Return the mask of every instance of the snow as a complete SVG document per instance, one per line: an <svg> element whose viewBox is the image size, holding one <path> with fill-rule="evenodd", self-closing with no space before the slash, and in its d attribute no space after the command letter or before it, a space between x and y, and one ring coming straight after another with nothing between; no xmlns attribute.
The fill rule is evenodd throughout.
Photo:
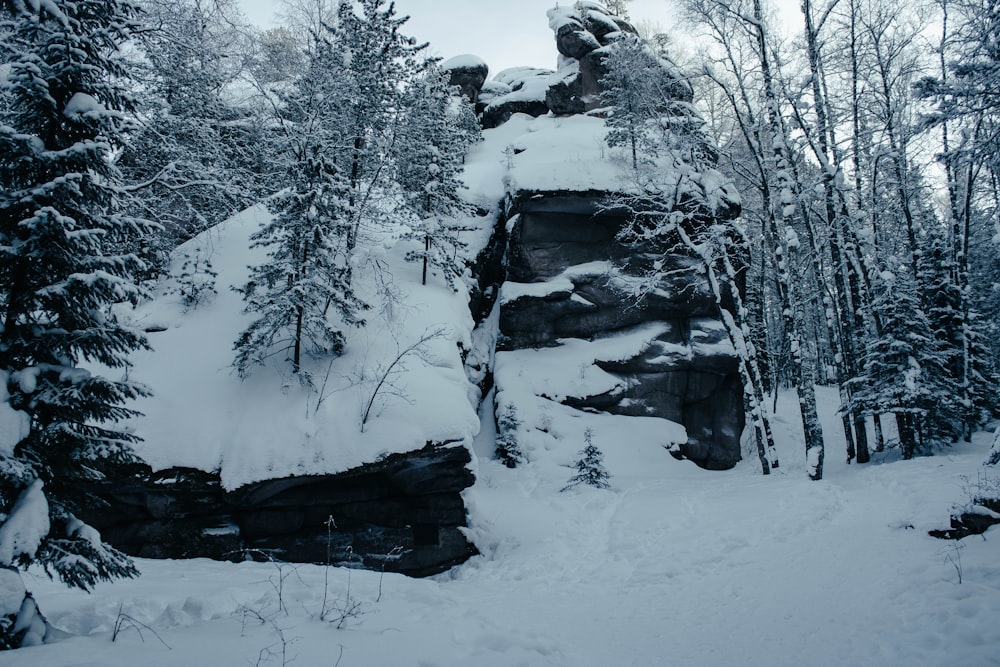
<svg viewBox="0 0 1000 667"><path fill-rule="evenodd" d="M104 115L108 110L97 100L92 96L86 93L77 92L70 98L65 107L63 113L66 117L71 118L78 116Z"/></svg>
<svg viewBox="0 0 1000 667"><path fill-rule="evenodd" d="M876 454L874 464L845 466L836 389L820 387L818 403L828 444L825 481L809 482L794 394L782 394L774 424L783 468L763 478L751 451L734 471L711 472L674 460L659 446L637 446L644 433L602 415L574 416L552 404L550 430L562 435L532 452L533 460L511 471L488 458L493 442L488 427L475 442L479 480L467 494L472 535L483 554L448 573L424 580L308 565L139 560L142 578L100 586L92 595L70 590L35 571L26 578L51 624L75 636L57 643L5 653L4 667L83 665L130 666L281 664L280 654L258 664L262 649L280 652L283 634L290 664L319 665L340 664L457 667L660 665L690 667L746 665L924 667L996 664L1000 639L994 628L1000 613L1000 551L995 531L957 543L930 538L926 530L947 526L949 505L964 498L963 480L976 477L990 438L983 433L934 457L899 462L894 454ZM583 443L584 422L593 427L593 442L604 454L612 489L582 487L561 494ZM332 597L343 602L348 589L363 613L340 629L318 619L326 573ZM120 612L153 629L170 650L148 631L125 630L112 643L110 636ZM281 611L275 584L283 580Z"/></svg>
<svg viewBox="0 0 1000 667"><path fill-rule="evenodd" d="M0 568L0 617L7 616L17 613L21 606L25 596L26 590L20 572L16 570L7 568Z"/></svg>
<svg viewBox="0 0 1000 667"><path fill-rule="evenodd" d="M568 25L583 29L583 25L580 20L578 11L571 5L562 7L557 6L548 10L547 13L550 29L557 33L563 26Z"/></svg>
<svg viewBox="0 0 1000 667"><path fill-rule="evenodd" d="M513 89L525 84L526 81L539 78L544 79L553 72L549 69L523 66L504 69L496 74L492 80L498 83L508 86Z"/></svg>
<svg viewBox="0 0 1000 667"><path fill-rule="evenodd" d="M509 144L519 153L513 156L508 176L508 190L513 191L577 191L600 190L612 192L629 190L625 164L612 161L612 151L605 144L606 128L602 119L578 115L562 118L544 116L528 122L524 132Z"/></svg>
<svg viewBox="0 0 1000 667"><path fill-rule="evenodd" d="M624 389L623 381L595 365L597 361L621 361L636 357L652 344L656 337L670 330L670 325L662 322L639 326L627 332L591 341L567 338L557 340L559 347L497 352L495 374L498 387L505 391L516 384L525 391L557 401L570 397L586 397ZM663 427L668 429L677 425L666 422Z"/></svg>
<svg viewBox="0 0 1000 667"><path fill-rule="evenodd" d="M468 69L474 69L482 67L488 67L486 62L480 57L472 54L463 54L448 59L441 62L439 66L442 70L446 71Z"/></svg>
<svg viewBox="0 0 1000 667"><path fill-rule="evenodd" d="M9 376L6 371L0 371L0 461L5 457L12 457L15 445L30 433L30 419L26 412L13 409L10 405L7 387Z"/></svg>
<svg viewBox="0 0 1000 667"><path fill-rule="evenodd" d="M608 275L612 270L612 262L604 261L596 261L570 267L558 276L546 281L531 283L519 283L512 281L506 281L501 287L501 304L509 303L523 297L540 298L563 291L572 292L574 288L573 278L592 276Z"/></svg>
<svg viewBox="0 0 1000 667"><path fill-rule="evenodd" d="M552 70L540 70L532 68L516 68L514 72L507 70L497 75L496 80L501 83L507 83L513 88L511 92L495 98L490 102L489 108L505 102L544 102L547 91L551 84L550 79Z"/></svg>
<svg viewBox="0 0 1000 667"><path fill-rule="evenodd" d="M0 525L0 567L15 565L22 556L30 558L34 557L42 541L49 531L49 510L48 503L42 490L43 484L41 480L36 479L20 493L10 512Z"/></svg>

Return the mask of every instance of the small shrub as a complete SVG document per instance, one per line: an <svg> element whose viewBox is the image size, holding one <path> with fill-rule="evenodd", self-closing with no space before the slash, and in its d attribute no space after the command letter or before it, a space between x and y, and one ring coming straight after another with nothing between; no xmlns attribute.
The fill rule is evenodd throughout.
<svg viewBox="0 0 1000 667"><path fill-rule="evenodd" d="M200 251L196 251L192 254L185 254L180 274L176 278L177 285L176 292L179 296L181 303L186 311L195 309L206 302L217 294L215 287L217 275L210 260L202 257Z"/></svg>

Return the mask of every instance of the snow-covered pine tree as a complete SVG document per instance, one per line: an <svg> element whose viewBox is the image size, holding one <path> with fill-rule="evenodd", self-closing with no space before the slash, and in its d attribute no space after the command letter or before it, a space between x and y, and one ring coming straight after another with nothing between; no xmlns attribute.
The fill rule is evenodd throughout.
<svg viewBox="0 0 1000 667"><path fill-rule="evenodd" d="M652 158L662 150L664 138L693 137L702 123L698 122L691 125L692 115L682 108L686 103L681 100L690 96L691 90L675 66L656 53L645 40L635 35L628 34L609 48L602 64L606 72L602 80L602 104L609 108L607 143L611 147L625 146L629 154L633 169L638 169L641 157Z"/></svg>
<svg viewBox="0 0 1000 667"><path fill-rule="evenodd" d="M328 45L321 44L313 52L310 69L298 79L292 92L282 96L279 120L286 159L287 187L267 202L274 218L252 237L254 245L268 249L268 261L253 268L250 280L241 288L247 311L259 316L235 341L235 367L242 378L275 354L287 353L295 377L308 386L312 379L302 368L303 354L338 354L345 341L339 326L363 324L360 314L367 306L356 296L351 283L349 238L352 230L350 181L336 161L335 140L339 127L336 123L343 82L339 71L327 69Z"/></svg>
<svg viewBox="0 0 1000 667"><path fill-rule="evenodd" d="M422 52L427 46L399 32L409 16L397 17L394 3L383 0L339 0L336 24L325 26L324 40L327 45L327 67L341 74L342 84L337 123L339 140L337 146L330 146L336 157L337 165L347 177L350 189L348 199L351 217L348 250L352 252L358 244L365 227L382 217L377 195L384 189L391 172L389 163L397 137L398 117L403 106L401 98L409 82L414 81L427 67Z"/></svg>
<svg viewBox="0 0 1000 667"><path fill-rule="evenodd" d="M579 458L573 465L577 472L560 491L565 491L580 484L585 484L599 488L608 488L610 475L603 466L603 454L593 441L593 431L589 426L584 433L585 447L579 454Z"/></svg>
<svg viewBox="0 0 1000 667"><path fill-rule="evenodd" d="M948 370L948 357L945 346L936 338L921 304L910 271L904 270L894 274L885 271L882 276L883 288L875 303L882 322L882 334L866 346L863 358L863 374L853 382L855 403L864 414L892 414L896 415L902 457L908 459L917 454L929 454L933 445L952 440L962 416L957 396L957 388Z"/></svg>
<svg viewBox="0 0 1000 667"><path fill-rule="evenodd" d="M497 438L495 452L498 459L508 468L514 468L526 460L518 442L518 430L522 424L518 417L515 404L511 402L505 402L497 411L496 419L497 425Z"/></svg>
<svg viewBox="0 0 1000 667"><path fill-rule="evenodd" d="M128 369L128 353L148 346L142 334L118 322L111 306L141 297L131 278L139 263L135 256L108 254L109 245L125 243L151 226L120 213L121 180L110 156L123 144L131 103L123 87L128 73L114 56L135 30L136 7L124 0L52 0L42 3L6 3L0 7L2 70L6 68L6 84L0 91L0 323L0 378L4 385L3 417L20 422L20 434L0 447L0 566L23 566L35 561L69 585L88 589L98 581L138 574L130 559L103 543L97 533L74 516L97 501L85 491L85 482L103 478L111 469L136 461L131 446L138 437L114 428L115 421L137 415L123 404L149 392L138 383L99 376L84 365L97 364L110 369Z"/></svg>
<svg viewBox="0 0 1000 667"><path fill-rule="evenodd" d="M620 42L604 62L606 73L601 82L603 87L602 104L611 109L605 124L609 127L606 141L610 147L626 146L629 151L633 169L637 169L640 147L647 145L645 127L650 118L656 115L655 103L649 96L651 69L655 67L654 73L659 74L653 55L646 45L636 36L631 36Z"/></svg>
<svg viewBox="0 0 1000 667"><path fill-rule="evenodd" d="M925 240L919 263L919 270L924 300L923 306L932 330L946 360L946 367L957 392L956 397L963 425L963 434L967 441L973 431L985 422L996 408L997 387L989 352L982 343L982 337L977 328L979 317L970 309L957 282L958 268L954 264L943 235L931 231Z"/></svg>
<svg viewBox="0 0 1000 667"><path fill-rule="evenodd" d="M466 246L459 234L468 229L463 220L474 208L461 197L463 185L458 177L465 154L471 144L479 140L478 124L475 132L470 131L467 119L472 115L471 104L462 95L455 95L449 90L447 73L432 67L424 76L409 86L399 129L397 164L397 178L406 196L408 207L414 220L410 237L421 243L422 249L408 253L407 260L423 262L422 284L427 284L428 267L433 267L441 271L447 283L454 288L455 279L464 271L464 263L458 252Z"/></svg>

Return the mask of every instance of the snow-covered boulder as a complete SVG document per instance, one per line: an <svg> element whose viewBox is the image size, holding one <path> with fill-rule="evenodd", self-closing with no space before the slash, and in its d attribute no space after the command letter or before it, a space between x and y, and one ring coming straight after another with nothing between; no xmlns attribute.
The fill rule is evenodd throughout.
<svg viewBox="0 0 1000 667"><path fill-rule="evenodd" d="M488 129L496 127L506 122L515 114L520 113L535 117L547 114L549 109L545 101L552 70L529 67L518 67L504 70L497 74L493 81L502 86L509 87L510 92L494 97L483 111L481 121L484 128Z"/></svg>
<svg viewBox="0 0 1000 667"><path fill-rule="evenodd" d="M561 64L558 72L548 78L549 86L544 99L548 108L555 115L570 115L593 111L602 107L604 88L602 81L608 73L605 61L617 44L629 34L635 35L637 30L625 20L611 14L603 7L595 3L576 3L567 7L556 7L548 11L549 24L554 33ZM692 98L692 89L674 64L663 58L656 58L660 65L663 88L668 98L689 103Z"/></svg>
<svg viewBox="0 0 1000 667"><path fill-rule="evenodd" d="M620 39L623 33L637 34L637 30L626 20L612 14L601 4L586 2L578 2L567 6L558 6L548 10L549 26L553 30L558 51L563 57L578 60L587 54Z"/></svg>
<svg viewBox="0 0 1000 667"><path fill-rule="evenodd" d="M449 74L449 82L451 86L457 86L463 95L475 105L478 101L480 92L487 79L489 71L487 63L477 56L467 54L454 57L444 61L440 65L441 69Z"/></svg>
<svg viewBox="0 0 1000 667"><path fill-rule="evenodd" d="M601 44L595 36L585 29L582 23L565 22L556 31L556 42L559 53L568 58L579 59L591 51L600 48Z"/></svg>
<svg viewBox="0 0 1000 667"><path fill-rule="evenodd" d="M572 62L550 78L551 82L546 92L545 102L551 112L557 115L568 115L584 113L587 109L581 79L579 62Z"/></svg>

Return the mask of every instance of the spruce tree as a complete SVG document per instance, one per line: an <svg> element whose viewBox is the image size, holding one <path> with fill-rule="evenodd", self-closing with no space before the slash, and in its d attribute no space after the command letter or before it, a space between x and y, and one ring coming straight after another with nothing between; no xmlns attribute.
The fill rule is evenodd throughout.
<svg viewBox="0 0 1000 667"><path fill-rule="evenodd" d="M997 383L992 367L991 355L984 345L982 335L979 330L980 319L977 313L969 308L956 279L958 272L942 234L931 232L920 258L920 276L923 284L924 308L931 328L945 358L947 371L956 389L956 400L965 439L970 440L972 431L987 421L996 407Z"/></svg>
<svg viewBox="0 0 1000 667"><path fill-rule="evenodd" d="M427 284L428 267L434 267L441 271L450 287L465 268L459 253L466 245L459 234L467 228L462 219L472 212L472 206L460 197L463 185L459 179L459 173L467 148L480 137L479 132L469 132L467 119L471 114L471 105L463 96L451 94L447 82L447 74L437 69L433 69L408 88L406 99L406 108L401 121L397 171L399 183L406 195L408 208L413 220L409 236L419 242L423 249L407 254L407 260L423 262L422 284Z"/></svg>
<svg viewBox="0 0 1000 667"><path fill-rule="evenodd" d="M574 468L578 471L560 491L565 491L580 484L585 484L599 488L608 488L610 475L605 469L603 463L603 454L593 441L593 430L588 427L584 432L585 447L579 454L580 458L574 463Z"/></svg>
<svg viewBox="0 0 1000 667"><path fill-rule="evenodd" d="M362 325L360 314L367 306L355 295L351 280L349 239L351 232L350 182L335 158L336 116L343 82L338 71L326 70L325 48L321 45L314 52L309 70L298 79L292 92L283 96L280 121L288 178L287 187L267 202L274 218L252 237L253 245L268 248L268 260L252 269L250 280L240 289L246 303L246 311L259 316L235 341L236 358L234 364L241 377L247 376L254 365L261 365L274 354L286 353L294 375L304 384L310 385L310 375L301 368L304 354L339 354L345 342L339 325Z"/></svg>
<svg viewBox="0 0 1000 667"><path fill-rule="evenodd" d="M518 430L522 424L517 415L515 403L506 402L497 410L497 437L495 453L498 459L508 468L514 468L526 460L523 452L518 442Z"/></svg>
<svg viewBox="0 0 1000 667"><path fill-rule="evenodd" d="M932 445L948 441L954 437L961 415L955 383L949 372L947 349L935 336L908 271L900 271L897 275L883 273L884 288L875 304L882 322L882 334L867 345L863 358L863 373L853 384L856 390L854 396L855 404L866 414L894 414L897 420L902 456L908 459L919 453L930 453Z"/></svg>
<svg viewBox="0 0 1000 667"><path fill-rule="evenodd" d="M45 3L6 3L0 8L2 69L7 68L7 84L0 92L0 296L0 372L10 409L23 418L20 438L0 446L0 566L24 566L36 561L69 585L88 589L98 581L138 574L130 559L101 542L99 534L74 516L95 502L83 485L136 460L131 447L137 436L115 429L114 422L137 415L123 404L148 392L132 381L104 377L89 368L128 369L128 353L148 346L142 334L117 321L112 305L141 298L131 278L140 265L135 256L110 254L109 248L129 243L150 225L121 214L121 179L110 158L123 145L131 104L123 86L128 73L114 56L134 32L136 9L124 0L53 0ZM34 539L24 539L34 527Z"/></svg>

